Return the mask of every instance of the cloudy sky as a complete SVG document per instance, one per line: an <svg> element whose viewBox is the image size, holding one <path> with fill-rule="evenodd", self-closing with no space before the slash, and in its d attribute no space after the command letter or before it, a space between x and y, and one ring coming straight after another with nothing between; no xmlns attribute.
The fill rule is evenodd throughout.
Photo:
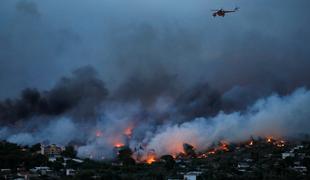
<svg viewBox="0 0 310 180"><path fill-rule="evenodd" d="M70 142L85 143L79 150L80 156L87 156L90 151L100 152L112 149L116 141L126 142L124 135L128 128L133 131L129 145L136 148L139 143L145 143L152 149L161 154L168 153L178 153L179 149L166 149L172 142L179 147L189 142L202 149L223 138L238 141L253 135L264 136L269 134L282 136L301 133L309 133L310 75L310 50L309 0L48 0L0 0L0 139L6 139L12 142L27 144L47 141L63 144ZM240 6L240 11L221 17L213 18L211 10L222 8L230 10ZM100 138L96 136L97 132L104 135ZM210 136L200 136L206 132Z"/></svg>
<svg viewBox="0 0 310 180"><path fill-rule="evenodd" d="M109 89L115 88L133 76L137 76L146 81L164 74L173 77L184 86L190 86L200 81L208 82L212 87L224 91L238 87L248 87L262 91L286 93L300 86L308 86L310 82L310 62L309 58L310 26L308 22L310 15L308 8L310 4L308 0L161 0L55 0L51 1L43 0L0 0L0 98L13 97L26 87L32 87L43 90L51 88L60 77L70 74L73 70L86 65L91 65L97 70ZM210 10L221 8L232 9L240 6L240 12L230 14L225 17L213 18Z"/></svg>

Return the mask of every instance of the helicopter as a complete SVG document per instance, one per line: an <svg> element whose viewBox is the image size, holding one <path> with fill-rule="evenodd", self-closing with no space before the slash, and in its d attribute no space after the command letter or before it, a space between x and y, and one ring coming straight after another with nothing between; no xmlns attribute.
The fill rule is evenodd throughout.
<svg viewBox="0 0 310 180"><path fill-rule="evenodd" d="M237 7L233 10L223 10L225 9L212 10L210 10L215 12L212 14L213 17L220 16L224 17L226 13L230 13L238 11L238 10L241 8Z"/></svg>

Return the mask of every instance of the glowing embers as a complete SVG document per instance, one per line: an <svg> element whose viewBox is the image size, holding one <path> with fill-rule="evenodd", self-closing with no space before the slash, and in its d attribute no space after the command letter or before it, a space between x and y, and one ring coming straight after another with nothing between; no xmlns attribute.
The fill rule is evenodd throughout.
<svg viewBox="0 0 310 180"><path fill-rule="evenodd" d="M281 141L277 141L276 144L277 147L284 147L285 145L285 141L283 140L279 140Z"/></svg>
<svg viewBox="0 0 310 180"><path fill-rule="evenodd" d="M118 142L114 144L114 147L119 148L126 146L122 143L121 143Z"/></svg>
<svg viewBox="0 0 310 180"><path fill-rule="evenodd" d="M151 164L156 161L156 157L148 157L148 159L146 161L147 164Z"/></svg>
<svg viewBox="0 0 310 180"><path fill-rule="evenodd" d="M200 153L202 154L198 154L197 157L197 158L201 159L209 157L208 156L208 154L206 153Z"/></svg>
<svg viewBox="0 0 310 180"><path fill-rule="evenodd" d="M147 153L146 163L148 164L152 164L152 163L156 162L156 154L154 150L149 150Z"/></svg>
<svg viewBox="0 0 310 180"><path fill-rule="evenodd" d="M273 142L273 138L271 137L266 137L266 142L268 143L272 143Z"/></svg>
<svg viewBox="0 0 310 180"><path fill-rule="evenodd" d="M286 142L285 141L278 138L270 137L271 136L267 137L266 138L266 142L270 144L272 144L280 148L284 147Z"/></svg>
<svg viewBox="0 0 310 180"><path fill-rule="evenodd" d="M225 141L220 141L218 145L214 147L213 147L208 150L204 152L201 152L197 153L196 157L201 159L202 158L207 158L208 156L216 154L220 152L226 152L230 151L229 146L229 142Z"/></svg>
<svg viewBox="0 0 310 180"><path fill-rule="evenodd" d="M218 151L229 151L229 143L226 141L222 141L221 140L220 145L217 150Z"/></svg>
<svg viewBox="0 0 310 180"><path fill-rule="evenodd" d="M214 154L218 152L225 152L229 151L229 143L226 141L220 141L219 145L218 146L213 148L208 151L207 150L207 155Z"/></svg>

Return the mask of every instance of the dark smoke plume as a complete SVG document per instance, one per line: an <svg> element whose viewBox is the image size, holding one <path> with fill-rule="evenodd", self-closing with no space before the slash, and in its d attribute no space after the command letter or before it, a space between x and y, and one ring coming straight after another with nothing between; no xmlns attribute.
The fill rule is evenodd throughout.
<svg viewBox="0 0 310 180"><path fill-rule="evenodd" d="M0 114L1 124L12 123L22 119L26 120L34 116L55 116L67 113L72 110L74 110L81 115L89 115L95 113L95 108L107 97L107 90L105 87L103 82L96 77L96 73L94 69L88 66L88 67L81 68L73 72L72 77L63 77L51 90L47 91L41 92L36 89L26 89L22 91L20 98L16 99L8 99L0 103ZM77 111L78 108L82 111Z"/></svg>

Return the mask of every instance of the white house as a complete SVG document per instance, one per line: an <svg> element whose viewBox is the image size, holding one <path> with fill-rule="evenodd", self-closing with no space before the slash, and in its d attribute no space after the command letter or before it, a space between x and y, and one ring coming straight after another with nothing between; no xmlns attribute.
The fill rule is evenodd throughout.
<svg viewBox="0 0 310 180"><path fill-rule="evenodd" d="M286 153L282 153L282 159L286 159L288 157L295 157L295 154L291 152L284 152Z"/></svg>
<svg viewBox="0 0 310 180"><path fill-rule="evenodd" d="M76 173L77 172L73 169L66 169L66 176L74 176Z"/></svg>
<svg viewBox="0 0 310 180"><path fill-rule="evenodd" d="M202 174L202 172L198 171L191 171L193 172L189 172L184 175L184 180L196 180L198 176Z"/></svg>

